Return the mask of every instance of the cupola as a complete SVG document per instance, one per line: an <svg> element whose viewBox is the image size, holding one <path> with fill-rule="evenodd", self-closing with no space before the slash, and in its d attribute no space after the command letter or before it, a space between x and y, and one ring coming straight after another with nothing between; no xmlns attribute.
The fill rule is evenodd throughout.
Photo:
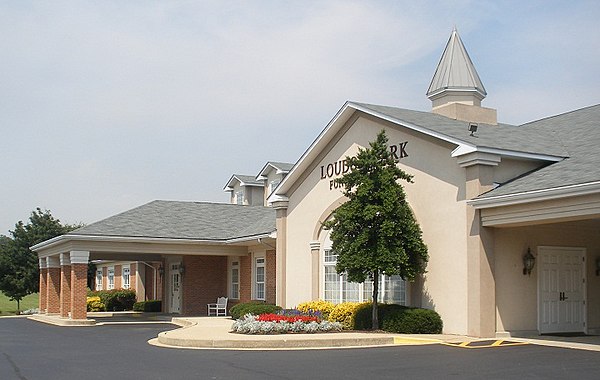
<svg viewBox="0 0 600 380"><path fill-rule="evenodd" d="M458 120L478 123L497 124L496 110L488 108L481 107L481 101L486 97L487 93L481 80L455 27L454 28L440 60L426 95L432 102L432 112Z"/></svg>

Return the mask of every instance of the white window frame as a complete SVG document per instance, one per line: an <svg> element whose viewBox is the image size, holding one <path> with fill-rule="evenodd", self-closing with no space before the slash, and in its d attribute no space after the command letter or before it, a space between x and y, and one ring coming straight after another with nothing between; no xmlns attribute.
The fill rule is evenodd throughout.
<svg viewBox="0 0 600 380"><path fill-rule="evenodd" d="M242 190L235 192L235 204L239 205L243 205L244 203L244 191Z"/></svg>
<svg viewBox="0 0 600 380"><path fill-rule="evenodd" d="M254 256L253 285L253 294L255 300L266 300L266 260L264 255L259 256ZM259 281L259 275L262 271L262 281Z"/></svg>
<svg viewBox="0 0 600 380"><path fill-rule="evenodd" d="M110 290L114 289L115 281L114 282L115 278L114 273L115 273L114 268L114 266L111 266L107 268L107 289Z"/></svg>
<svg viewBox="0 0 600 380"><path fill-rule="evenodd" d="M130 265L123 265L122 268L122 288L125 289L130 289L131 285L131 272ZM126 273L127 270L127 275Z"/></svg>
<svg viewBox="0 0 600 380"><path fill-rule="evenodd" d="M102 268L96 270L96 289L97 291L102 290L103 282L103 272Z"/></svg>
<svg viewBox="0 0 600 380"><path fill-rule="evenodd" d="M239 259L231 260L230 271L230 299L240 299L240 263Z"/></svg>
<svg viewBox="0 0 600 380"><path fill-rule="evenodd" d="M323 244L323 248L321 251L321 268L323 268L321 278L321 298L335 303L340 303L349 301L360 302L366 302L372 300L372 282L368 280L363 283L353 283L346 281L346 274L337 274L336 279L333 283L338 285L329 291L338 293L332 297L326 297L327 291L327 275L326 273L328 268L333 268L334 272L338 256L331 249L332 244L328 233ZM391 276L381 275L379 279L379 285L378 302L392 302L404 305L409 305L408 292L408 284L398 276ZM403 281L403 293L400 299L394 300L393 289L390 289L391 296L386 294L387 288L392 281ZM358 293L358 297L349 300L346 293L351 292ZM369 293L365 295L365 290ZM368 292L369 286L371 291ZM331 269L329 271L331 275Z"/></svg>
<svg viewBox="0 0 600 380"><path fill-rule="evenodd" d="M281 179L275 179L269 183L269 188L268 193L271 194L277 187L281 182Z"/></svg>

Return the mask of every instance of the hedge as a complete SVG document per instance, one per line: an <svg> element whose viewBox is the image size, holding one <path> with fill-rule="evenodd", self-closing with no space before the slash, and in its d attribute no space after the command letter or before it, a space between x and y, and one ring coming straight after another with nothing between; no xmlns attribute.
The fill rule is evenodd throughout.
<svg viewBox="0 0 600 380"><path fill-rule="evenodd" d="M133 308L134 311L147 312L160 312L162 308L162 304L160 300L151 300L147 301L139 302L134 303Z"/></svg>
<svg viewBox="0 0 600 380"><path fill-rule="evenodd" d="M334 322L338 322L342 324L345 330L351 330L355 328L355 318L356 312L361 305L363 305L362 303L354 302L345 302L336 305L330 313L328 319L329 321Z"/></svg>
<svg viewBox="0 0 600 380"><path fill-rule="evenodd" d="M354 330L368 330L372 328L372 302L360 304L355 313L354 322ZM378 318L380 326L382 325L382 321L388 313L393 311L400 310L405 310L409 308L406 306L395 304L382 304L378 303Z"/></svg>
<svg viewBox="0 0 600 380"><path fill-rule="evenodd" d="M279 306L270 304L266 304L262 302L250 302L246 303L241 303L236 305L231 308L229 312L233 319L239 319L247 314L258 315L265 313L276 313L283 309Z"/></svg>
<svg viewBox="0 0 600 380"><path fill-rule="evenodd" d="M394 310L387 313L381 322L382 328L383 330L396 333L415 334L437 334L442 333L443 323L438 313L432 310L416 308L408 308L404 310Z"/></svg>
<svg viewBox="0 0 600 380"><path fill-rule="evenodd" d="M136 294L134 290L128 289L114 289L112 290L105 290L89 292L88 295L93 297L94 296L100 297L101 302L105 305L105 311L117 311L132 310L133 306L136 301Z"/></svg>

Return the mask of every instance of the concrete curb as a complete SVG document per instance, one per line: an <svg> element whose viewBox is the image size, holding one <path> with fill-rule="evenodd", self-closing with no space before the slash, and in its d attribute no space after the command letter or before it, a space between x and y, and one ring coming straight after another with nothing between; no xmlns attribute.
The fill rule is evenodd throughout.
<svg viewBox="0 0 600 380"><path fill-rule="evenodd" d="M372 346L387 346L396 344L393 337L353 338L336 337L316 339L312 338L298 339L289 339L282 335L275 340L253 339L249 339L239 340L234 338L228 339L198 339L190 338L170 337L167 331L158 335L158 343L167 346L181 348L210 348L233 349L292 349L325 348L357 347Z"/></svg>
<svg viewBox="0 0 600 380"><path fill-rule="evenodd" d="M92 319L79 320L75 320L66 318L62 318L58 315L32 315L27 317L28 319L48 324L57 326L70 327L75 327L79 326L84 327L90 327L96 325L96 320Z"/></svg>

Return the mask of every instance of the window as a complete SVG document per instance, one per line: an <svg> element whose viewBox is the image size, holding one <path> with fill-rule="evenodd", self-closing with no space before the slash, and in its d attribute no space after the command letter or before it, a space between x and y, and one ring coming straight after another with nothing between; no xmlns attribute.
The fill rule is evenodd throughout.
<svg viewBox="0 0 600 380"><path fill-rule="evenodd" d="M241 205L243 205L244 201L243 196L243 191L239 191L235 193L235 198L236 204Z"/></svg>
<svg viewBox="0 0 600 380"><path fill-rule="evenodd" d="M276 180L271 181L269 185L268 193L271 194L277 187L280 183L281 181L280 179L276 179Z"/></svg>
<svg viewBox="0 0 600 380"><path fill-rule="evenodd" d="M231 273L230 294L230 298L235 299L239 299L239 261L234 261L231 265Z"/></svg>
<svg viewBox="0 0 600 380"><path fill-rule="evenodd" d="M325 249L323 262L324 268L324 300L335 303L350 302L364 302L372 300L373 282L368 280L363 283L348 282L346 274L338 274L335 268L338 256L330 249ZM394 275L393 276L381 275L379 281L379 287L378 302L392 303L406 305L406 283L400 276Z"/></svg>
<svg viewBox="0 0 600 380"><path fill-rule="evenodd" d="M108 285L107 289L109 290L114 289L114 267L109 267L107 271L108 273Z"/></svg>
<svg viewBox="0 0 600 380"><path fill-rule="evenodd" d="M128 266L123 266L122 272L122 276L123 288L125 289L129 289L130 287L130 267Z"/></svg>
<svg viewBox="0 0 600 380"><path fill-rule="evenodd" d="M102 289L103 283L102 285L103 273L101 269L96 271L96 290L102 290Z"/></svg>
<svg viewBox="0 0 600 380"><path fill-rule="evenodd" d="M265 300L265 258L256 258L255 261L255 299L260 300Z"/></svg>

